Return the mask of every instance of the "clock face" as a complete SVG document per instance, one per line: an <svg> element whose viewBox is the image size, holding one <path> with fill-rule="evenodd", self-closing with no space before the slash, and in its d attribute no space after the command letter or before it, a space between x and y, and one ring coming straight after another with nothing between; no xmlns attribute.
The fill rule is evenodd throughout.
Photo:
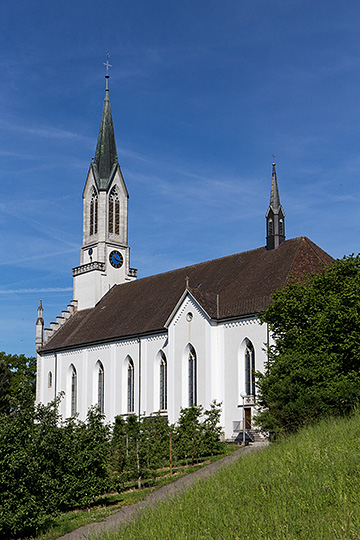
<svg viewBox="0 0 360 540"><path fill-rule="evenodd" d="M110 264L115 268L119 268L122 266L123 262L123 257L119 251L114 250L110 253L109 258Z"/></svg>

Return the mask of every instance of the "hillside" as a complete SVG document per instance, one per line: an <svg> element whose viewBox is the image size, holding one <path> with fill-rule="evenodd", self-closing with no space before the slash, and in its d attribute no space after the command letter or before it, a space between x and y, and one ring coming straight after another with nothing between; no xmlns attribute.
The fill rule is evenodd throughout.
<svg viewBox="0 0 360 540"><path fill-rule="evenodd" d="M307 540L360 539L360 412L357 412L351 419L329 419L272 445L260 453L245 456L236 463L215 474L213 478L201 481L182 494L161 504L153 510L147 508L133 524L125 526L113 533L101 536L101 540L130 539L195 540L206 539Z"/></svg>

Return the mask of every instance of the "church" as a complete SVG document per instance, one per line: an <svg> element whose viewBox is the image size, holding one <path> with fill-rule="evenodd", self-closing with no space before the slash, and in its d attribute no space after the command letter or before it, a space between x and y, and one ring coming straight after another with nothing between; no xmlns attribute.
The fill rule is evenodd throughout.
<svg viewBox="0 0 360 540"><path fill-rule="evenodd" d="M226 439L235 438L241 426L240 421L244 416L247 428L251 427L256 406L255 371L265 371L267 361L266 346L273 342L266 324L261 325L258 316L270 303L272 293L285 286L289 279L300 277L305 272L317 272L332 262L333 258L306 237L285 240L285 214L280 202L275 163L272 167L270 202L266 215L266 239L263 247L151 276L137 279L137 270L130 267L130 248L128 244L128 192L118 160L109 93L109 77L107 73L105 95L95 156L90 165L83 193L83 241L80 250L80 265L72 269L73 281L73 299L50 326L44 329L43 308L40 300L36 325L37 376L36 403L49 403L61 392L65 393L60 405L60 412L65 418L76 415L83 421L90 406L97 405L110 423L119 415L135 414L141 416L160 414L168 417L170 423L176 422L181 408L198 405L208 408L213 399L222 403L221 423ZM246 392L244 401L239 395Z"/></svg>

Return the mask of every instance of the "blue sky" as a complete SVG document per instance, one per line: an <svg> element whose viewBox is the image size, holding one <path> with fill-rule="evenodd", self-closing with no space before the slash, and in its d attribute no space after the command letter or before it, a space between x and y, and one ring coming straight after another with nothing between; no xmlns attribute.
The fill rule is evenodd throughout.
<svg viewBox="0 0 360 540"><path fill-rule="evenodd" d="M130 195L129 214L129 243L131 247L131 266L139 269L139 277L265 245L265 213L269 203L272 156L275 152L281 201L286 213L286 238L305 235L335 257L359 251L360 92L360 5L359 1L261 0L181 0L101 0L14 0L3 4L0 22L0 232L0 349L10 353L34 355L35 321L40 297L43 302L46 327L72 299L72 267L78 266L82 232L82 190L95 148L104 96L106 51L110 51L110 96L120 163Z"/></svg>

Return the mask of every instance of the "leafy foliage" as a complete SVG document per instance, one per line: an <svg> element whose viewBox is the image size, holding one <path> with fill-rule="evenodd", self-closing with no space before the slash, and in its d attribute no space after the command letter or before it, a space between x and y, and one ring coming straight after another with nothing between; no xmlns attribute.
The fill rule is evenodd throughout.
<svg viewBox="0 0 360 540"><path fill-rule="evenodd" d="M90 505L95 498L106 491L109 485L108 455L109 451L109 428L103 424L103 419L98 410L90 409L85 424L74 419L63 422L58 413L58 400L46 406L34 406L31 392L26 386L20 394L21 400L14 400L10 414L0 414L0 490L2 495L0 505L0 536L7 538L14 535L21 536L32 534L44 528L51 518L60 511L78 506L83 507ZM26 397L26 388L29 393Z"/></svg>
<svg viewBox="0 0 360 540"><path fill-rule="evenodd" d="M225 447L221 441L222 429L219 423L220 422L221 408L221 403L218 403L214 400L210 405L209 409L204 411L204 419L202 424L201 437L201 454L205 456L208 455L215 455L221 453Z"/></svg>
<svg viewBox="0 0 360 540"><path fill-rule="evenodd" d="M222 430L219 424L221 409L221 404L214 401L210 404L210 409L204 411L202 406L195 406L185 409L181 409L179 418L176 426L174 430L174 451L178 459L186 459L190 458L193 465L196 457L218 454L222 451L223 446L221 442L221 436Z"/></svg>
<svg viewBox="0 0 360 540"><path fill-rule="evenodd" d="M35 406L31 387L23 378L19 383L18 396L11 399L9 412L0 413L0 538L7 538L33 535L45 529L55 515L70 509L90 507L97 497L115 487L121 491L126 480L136 480L140 488L145 481L156 474L156 469L169 465L169 439L171 433L176 441L177 453L180 457L186 452L192 452L192 456L218 452L221 447L219 443L220 429L217 425L220 413L219 404L213 403L201 422L202 407L182 411L182 419L178 426L169 426L167 419L159 415L140 419L133 415L124 418L118 417L112 430L109 425L105 425L103 416L97 407L89 409L86 421L82 422L75 417L63 420L58 411L61 394L51 404ZM117 479L114 486L114 471Z"/></svg>
<svg viewBox="0 0 360 540"><path fill-rule="evenodd" d="M349 256L337 261L321 273L309 276L305 281L292 281L284 289L274 293L272 302L261 319L268 323L276 343L269 349L269 366L264 374L258 374L258 383L261 409L257 420L262 429L274 435L295 431L301 426L322 416L332 414L346 415L350 413L359 402L360 390L360 256Z"/></svg>
<svg viewBox="0 0 360 540"><path fill-rule="evenodd" d="M8 408L10 398L18 395L20 388L23 388L24 384L28 385L34 398L35 398L36 382L36 357L27 357L23 354L17 355L6 354L5 352L0 352L0 412L5 412Z"/></svg>
<svg viewBox="0 0 360 540"><path fill-rule="evenodd" d="M193 406L186 409L181 409L174 437L174 452L178 459L186 459L190 457L193 465L194 463L194 458L200 456L200 417L202 413L202 406Z"/></svg>
<svg viewBox="0 0 360 540"><path fill-rule="evenodd" d="M0 358L0 413L5 412L9 412L9 398L10 388L11 372L4 360Z"/></svg>

